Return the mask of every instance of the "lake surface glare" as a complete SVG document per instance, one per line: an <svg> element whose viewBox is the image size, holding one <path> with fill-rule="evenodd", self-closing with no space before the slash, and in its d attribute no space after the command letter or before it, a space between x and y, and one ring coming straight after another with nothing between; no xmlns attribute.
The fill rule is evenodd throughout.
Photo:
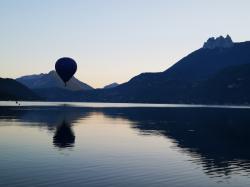
<svg viewBox="0 0 250 187"><path fill-rule="evenodd" d="M197 187L250 187L250 108L238 106L171 105L130 104L74 103L58 103L20 102L20 106L14 102L0 102L0 187L59 186L144 186Z"/></svg>

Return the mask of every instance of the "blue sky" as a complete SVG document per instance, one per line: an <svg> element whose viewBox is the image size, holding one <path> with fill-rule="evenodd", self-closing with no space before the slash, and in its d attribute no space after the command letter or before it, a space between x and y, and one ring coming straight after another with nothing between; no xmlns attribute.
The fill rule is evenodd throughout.
<svg viewBox="0 0 250 187"><path fill-rule="evenodd" d="M1 66L0 77L6 77L15 78L23 75L45 73L53 70L55 61L60 57L67 56L74 58L78 64L77 78L95 87L100 87L113 82L123 83L127 81L134 76L143 72L152 72L163 71L189 53L201 47L204 41L209 37L229 34L236 42L250 40L250 16L249 11L250 1L246 0L187 0L177 0L173 1L167 0L21 0L0 0L0 21L1 25L0 34L0 60Z"/></svg>

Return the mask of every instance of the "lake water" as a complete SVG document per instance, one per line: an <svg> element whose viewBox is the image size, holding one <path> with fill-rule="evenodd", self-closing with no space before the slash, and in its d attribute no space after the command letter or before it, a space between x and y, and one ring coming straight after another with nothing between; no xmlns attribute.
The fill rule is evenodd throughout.
<svg viewBox="0 0 250 187"><path fill-rule="evenodd" d="M240 186L245 187L250 186L250 108L238 106L166 105L79 103L52 103L24 102L20 103L10 102L0 102L0 187L17 186L23 187L36 186L143 186L196 187L236 187Z"/></svg>

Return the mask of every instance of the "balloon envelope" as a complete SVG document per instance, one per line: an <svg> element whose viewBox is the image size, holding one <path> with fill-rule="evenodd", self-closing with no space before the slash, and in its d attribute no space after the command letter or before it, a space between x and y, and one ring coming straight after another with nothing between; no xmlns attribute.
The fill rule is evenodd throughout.
<svg viewBox="0 0 250 187"><path fill-rule="evenodd" d="M75 73L77 69L77 65L75 61L71 58L65 57L58 59L55 65L55 67L56 71L59 76L63 81L66 85L66 82L70 80Z"/></svg>

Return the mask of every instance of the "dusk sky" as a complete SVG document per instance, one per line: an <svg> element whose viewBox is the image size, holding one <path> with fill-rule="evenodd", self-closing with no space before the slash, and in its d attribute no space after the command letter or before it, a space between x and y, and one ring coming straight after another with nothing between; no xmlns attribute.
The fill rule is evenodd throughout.
<svg viewBox="0 0 250 187"><path fill-rule="evenodd" d="M100 87L113 82L123 83L127 81L134 76L143 72L156 72L165 70L186 55L202 46L204 41L209 37L229 34L235 42L250 40L250 15L249 11L250 5L250 0L193 0L183 1L156 0L33 0L0 0L0 20L1 24L0 35L0 60L1 64L0 77L16 78L25 75L46 73L54 69L55 61L62 56L71 57L78 62L78 70L75 76L82 81L94 87Z"/></svg>

